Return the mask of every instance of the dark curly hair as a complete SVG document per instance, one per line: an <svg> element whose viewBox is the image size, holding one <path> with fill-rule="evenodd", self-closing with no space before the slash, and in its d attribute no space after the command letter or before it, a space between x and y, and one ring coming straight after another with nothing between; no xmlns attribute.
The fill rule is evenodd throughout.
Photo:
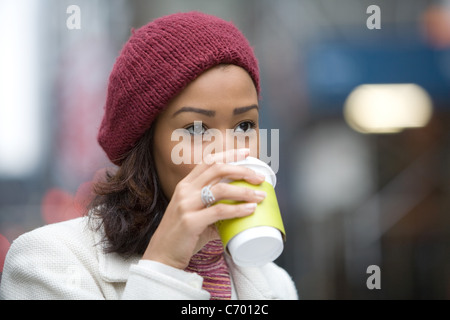
<svg viewBox="0 0 450 320"><path fill-rule="evenodd" d="M90 220L100 221L100 223L90 223L97 231L103 228L104 232L103 242L105 246L105 252L110 253L114 252L127 256L137 254L142 255L145 251L151 238L159 224L168 205L168 201L161 189L152 154L153 150L153 125L124 158L122 164L115 172L107 171L105 180L95 184L93 189L95 196L90 205Z"/></svg>

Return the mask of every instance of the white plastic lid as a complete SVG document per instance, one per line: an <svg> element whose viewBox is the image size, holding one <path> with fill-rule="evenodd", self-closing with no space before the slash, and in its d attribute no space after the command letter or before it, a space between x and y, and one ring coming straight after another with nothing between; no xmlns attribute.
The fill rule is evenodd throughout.
<svg viewBox="0 0 450 320"><path fill-rule="evenodd" d="M266 179L266 182L270 183L275 189L276 181L276 176L270 166L263 161L253 157L250 156L245 159L240 161L235 162L231 162L230 164L237 165L241 165L249 168L261 174L265 175Z"/></svg>
<svg viewBox="0 0 450 320"><path fill-rule="evenodd" d="M227 246L233 260L237 265L245 267L258 267L273 261L280 256L283 250L284 246L281 233L278 229L268 226L258 226L246 230L238 234L230 240Z"/></svg>

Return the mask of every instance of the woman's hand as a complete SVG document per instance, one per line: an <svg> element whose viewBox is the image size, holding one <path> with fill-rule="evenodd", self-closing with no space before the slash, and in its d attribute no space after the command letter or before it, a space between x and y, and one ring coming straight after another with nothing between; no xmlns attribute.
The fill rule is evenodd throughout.
<svg viewBox="0 0 450 320"><path fill-rule="evenodd" d="M261 184L266 178L245 167L226 164L227 159L233 159L232 161L244 160L249 154L249 149L239 149L215 154L198 165L182 180L178 183L160 224L154 234L142 258L152 260L180 269L186 268L192 256L202 248L208 241L219 238L214 223L220 220L246 216L252 214L256 207L256 203L261 202L266 195L262 192L253 190L249 188L235 186L219 181L223 179L238 180L245 180L252 184ZM218 204L206 208L201 199L202 188L211 184L211 190L216 200L227 199L246 202L238 205Z"/></svg>

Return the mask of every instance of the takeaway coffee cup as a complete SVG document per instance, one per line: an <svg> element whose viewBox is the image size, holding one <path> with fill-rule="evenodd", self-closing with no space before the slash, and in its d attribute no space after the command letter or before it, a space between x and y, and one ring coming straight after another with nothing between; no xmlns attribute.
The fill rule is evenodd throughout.
<svg viewBox="0 0 450 320"><path fill-rule="evenodd" d="M267 194L266 198L258 204L253 214L245 217L219 221L216 225L226 251L230 254L233 260L237 265L244 266L261 266L276 259L282 253L284 246L285 232L276 196L274 188L276 184L276 178L275 174L269 166L264 162L258 159L252 157L248 157L244 160L229 164L245 166L265 176L265 181L259 185L253 185L243 180L226 182L239 186L265 191ZM223 200L218 203L236 204L238 201Z"/></svg>

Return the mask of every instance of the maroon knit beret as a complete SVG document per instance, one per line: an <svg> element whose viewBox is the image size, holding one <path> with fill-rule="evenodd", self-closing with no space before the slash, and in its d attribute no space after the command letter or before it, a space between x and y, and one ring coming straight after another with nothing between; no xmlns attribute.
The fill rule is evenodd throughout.
<svg viewBox="0 0 450 320"><path fill-rule="evenodd" d="M135 31L124 46L114 65L110 76L104 115L98 135L99 143L113 163L120 165L127 154L149 128L157 116L178 93L203 72L217 64L233 64L244 68L251 76L259 95L259 70L253 50L244 36L233 24L216 17L198 12L171 14L155 20Z"/></svg>

